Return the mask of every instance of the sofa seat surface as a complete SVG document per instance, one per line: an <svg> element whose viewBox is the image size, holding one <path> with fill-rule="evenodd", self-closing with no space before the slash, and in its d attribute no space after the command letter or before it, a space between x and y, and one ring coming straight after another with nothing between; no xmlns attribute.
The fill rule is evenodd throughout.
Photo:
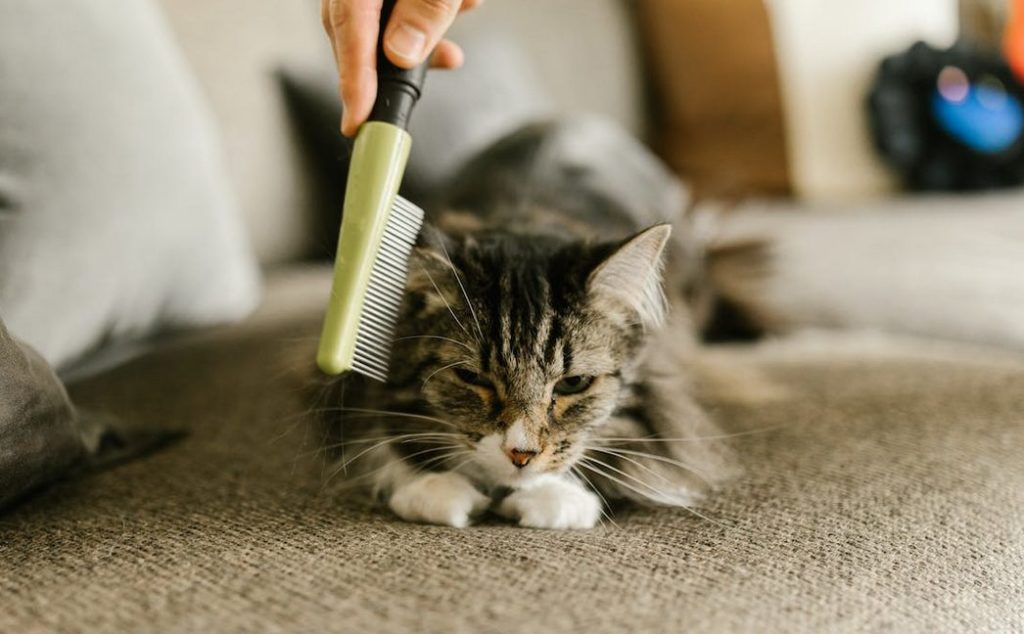
<svg viewBox="0 0 1024 634"><path fill-rule="evenodd" d="M71 388L81 407L189 430L186 438L163 451L94 475L57 484L0 518L0 632L60 631L626 631L1022 631L1024 622L1024 362L1012 355L963 347L835 334L716 349L711 355L724 373L736 378L761 373L766 384L746 395L719 393L708 406L735 438L746 472L695 514L671 509L627 509L591 532L524 530L495 520L463 530L404 523L381 511L336 498L322 485L328 471L311 437L311 361L330 274L324 269L303 269L273 275L264 307L243 325L188 336Z"/></svg>

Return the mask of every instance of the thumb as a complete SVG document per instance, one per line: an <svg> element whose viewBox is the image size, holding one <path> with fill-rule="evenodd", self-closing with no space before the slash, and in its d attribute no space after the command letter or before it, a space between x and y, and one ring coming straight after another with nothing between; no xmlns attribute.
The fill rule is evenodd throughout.
<svg viewBox="0 0 1024 634"><path fill-rule="evenodd" d="M384 46L385 53L392 63L404 68L411 68L423 63L451 25L462 4L462 0L398 0L385 31Z"/></svg>

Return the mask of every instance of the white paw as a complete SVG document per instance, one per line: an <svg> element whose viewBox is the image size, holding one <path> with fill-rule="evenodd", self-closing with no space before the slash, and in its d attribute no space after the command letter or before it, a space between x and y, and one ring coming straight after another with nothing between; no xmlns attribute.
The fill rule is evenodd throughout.
<svg viewBox="0 0 1024 634"><path fill-rule="evenodd" d="M397 488L389 500L390 509L404 520L460 527L468 526L471 518L483 512L489 505L490 499L481 493L462 475L452 472L437 472L419 476Z"/></svg>
<svg viewBox="0 0 1024 634"><path fill-rule="evenodd" d="M559 479L549 479L530 488L517 491L505 498L499 506L498 512L506 517L518 520L520 525L526 527L553 529L592 529L599 521L602 509L600 500L595 494L572 482Z"/></svg>

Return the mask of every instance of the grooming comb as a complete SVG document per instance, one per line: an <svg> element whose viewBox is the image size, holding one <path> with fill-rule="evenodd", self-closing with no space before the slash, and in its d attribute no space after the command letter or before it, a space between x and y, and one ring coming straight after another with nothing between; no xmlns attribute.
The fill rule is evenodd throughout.
<svg viewBox="0 0 1024 634"><path fill-rule="evenodd" d="M398 192L411 149L411 137L406 130L410 114L421 93L426 71L426 63L408 71L390 63L384 53L381 39L396 0L385 0L382 6L380 36L377 51L378 92L372 112L357 134L350 164L331 293L323 325L317 357L318 366L327 374L335 375L352 370L373 379L386 382L393 334L405 287L408 259L423 221L423 211L399 196Z"/></svg>

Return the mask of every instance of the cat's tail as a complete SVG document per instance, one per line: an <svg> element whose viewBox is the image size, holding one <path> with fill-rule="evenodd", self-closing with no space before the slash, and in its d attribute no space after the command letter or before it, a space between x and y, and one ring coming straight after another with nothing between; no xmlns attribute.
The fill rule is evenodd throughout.
<svg viewBox="0 0 1024 634"><path fill-rule="evenodd" d="M686 274L676 279L675 283L681 285L685 299L691 310L696 330L703 340L711 342L755 340L784 329L782 319L768 308L764 300L767 286L772 281L773 267L772 243L768 240L756 237L722 238L718 229L721 216L725 210L691 209L682 222L687 226L674 234L681 239L676 257L685 260L684 270Z"/></svg>
<svg viewBox="0 0 1024 634"><path fill-rule="evenodd" d="M770 282L773 268L771 245L770 241L757 239L744 240L711 244L706 253L706 305L704 318L699 328L703 339L710 342L737 340L749 341L783 330L782 320L765 306L763 300L766 285Z"/></svg>

